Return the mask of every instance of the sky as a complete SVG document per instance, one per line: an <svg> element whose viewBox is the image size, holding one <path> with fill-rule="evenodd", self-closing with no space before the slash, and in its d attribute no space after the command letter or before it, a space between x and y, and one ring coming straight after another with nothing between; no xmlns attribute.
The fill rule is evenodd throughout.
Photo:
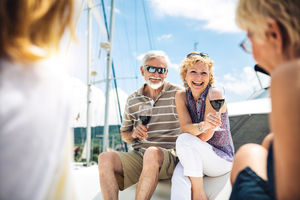
<svg viewBox="0 0 300 200"><path fill-rule="evenodd" d="M166 52L171 62L166 80L175 84L182 85L178 67L187 54L194 50L207 53L214 62L214 75L218 83L224 86L227 103L247 100L254 91L260 88L257 78L253 69L255 62L251 54L244 52L239 45L246 37L246 33L238 28L235 23L235 14L236 0L115 0L112 55L118 87L122 94L129 95L143 85L144 79L140 73L141 58L148 50L162 50ZM92 81L99 90L105 93L106 61L106 51L100 47L101 43L107 42L107 39L103 14L101 0L94 0L95 5L92 10L92 70L98 73L92 77ZM70 72L72 76L77 78L85 84L87 79L87 18L87 9L85 3L81 12L77 8L78 22L76 29L77 43L72 42L68 51L68 57L70 65ZM108 26L110 23L110 16L111 4L110 0L104 0ZM269 79L262 77L264 86L269 85Z"/></svg>

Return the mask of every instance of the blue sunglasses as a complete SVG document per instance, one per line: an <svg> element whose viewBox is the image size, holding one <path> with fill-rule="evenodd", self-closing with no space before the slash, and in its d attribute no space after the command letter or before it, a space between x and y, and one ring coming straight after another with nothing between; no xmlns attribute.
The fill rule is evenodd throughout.
<svg viewBox="0 0 300 200"><path fill-rule="evenodd" d="M164 74L166 72L166 68L158 67L151 66L147 65L145 65L145 69L146 68L148 72L153 73L158 72L160 74Z"/></svg>

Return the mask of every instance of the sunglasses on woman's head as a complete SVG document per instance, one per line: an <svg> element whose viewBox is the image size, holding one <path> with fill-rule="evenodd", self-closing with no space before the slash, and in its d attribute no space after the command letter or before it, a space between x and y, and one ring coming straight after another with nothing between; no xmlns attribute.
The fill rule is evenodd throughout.
<svg viewBox="0 0 300 200"><path fill-rule="evenodd" d="M189 53L186 57L186 58L190 58L189 57L197 55L205 58L205 57L209 57L207 53L202 52L198 53L194 52L193 53Z"/></svg>
<svg viewBox="0 0 300 200"><path fill-rule="evenodd" d="M156 71L160 74L164 74L166 72L166 68L158 67L151 66L147 65L145 65L145 69L146 68L148 72L153 73L157 72Z"/></svg>

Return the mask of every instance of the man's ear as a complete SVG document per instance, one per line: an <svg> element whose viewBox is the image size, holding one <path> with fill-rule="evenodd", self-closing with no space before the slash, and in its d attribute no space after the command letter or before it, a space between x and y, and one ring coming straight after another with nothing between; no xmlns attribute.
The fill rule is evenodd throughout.
<svg viewBox="0 0 300 200"><path fill-rule="evenodd" d="M283 48L282 34L279 26L277 22L273 19L269 18L267 21L268 25L268 30L267 28L266 36L269 42L271 42L274 46L275 49L277 53L282 54Z"/></svg>
<svg viewBox="0 0 300 200"><path fill-rule="evenodd" d="M144 75L144 67L142 66L141 65L140 70L143 77Z"/></svg>
<svg viewBox="0 0 300 200"><path fill-rule="evenodd" d="M168 69L166 69L166 71L164 75L165 77L165 79L168 73Z"/></svg>

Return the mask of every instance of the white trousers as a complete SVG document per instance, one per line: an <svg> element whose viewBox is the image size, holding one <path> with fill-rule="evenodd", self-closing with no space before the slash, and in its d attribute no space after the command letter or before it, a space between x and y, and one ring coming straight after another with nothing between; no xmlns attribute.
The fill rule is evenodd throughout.
<svg viewBox="0 0 300 200"><path fill-rule="evenodd" d="M174 200L178 200L191 199L191 183L189 177L203 177L204 175L213 177L220 176L232 170L232 163L218 156L213 150L212 146L206 142L203 141L197 137L192 135L188 133L182 133L178 138L176 142L176 152L178 156L180 161L177 165L174 171L172 178L171 199Z"/></svg>

